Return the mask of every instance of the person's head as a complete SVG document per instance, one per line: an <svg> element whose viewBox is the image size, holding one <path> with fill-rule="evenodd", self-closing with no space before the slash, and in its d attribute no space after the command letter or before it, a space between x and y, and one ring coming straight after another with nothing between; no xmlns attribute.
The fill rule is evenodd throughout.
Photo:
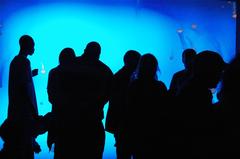
<svg viewBox="0 0 240 159"><path fill-rule="evenodd" d="M140 53L134 50L130 50L126 52L123 59L124 63L125 66L129 68L135 69L136 68L138 63L141 56Z"/></svg>
<svg viewBox="0 0 240 159"><path fill-rule="evenodd" d="M217 53L212 51L206 50L207 51L203 51L196 55L193 65L193 74L195 79L201 80L201 82L205 84L208 88L215 88L217 85L221 77L223 71L225 67L225 63L222 57Z"/></svg>
<svg viewBox="0 0 240 159"><path fill-rule="evenodd" d="M62 65L71 63L75 58L76 56L74 50L71 48L65 48L60 52L59 59L59 64Z"/></svg>
<svg viewBox="0 0 240 159"><path fill-rule="evenodd" d="M158 62L155 56L149 53L142 55L139 62L138 67L138 78L151 79L156 79L157 75L158 66Z"/></svg>
<svg viewBox="0 0 240 159"><path fill-rule="evenodd" d="M195 57L197 53L196 52L194 49L185 49L182 54L182 61L184 65L185 69L190 70L192 68L192 64Z"/></svg>
<svg viewBox="0 0 240 159"><path fill-rule="evenodd" d="M34 41L32 37L28 35L24 35L20 37L19 41L20 49L20 53L26 55L26 56L28 55L32 55L34 52Z"/></svg>
<svg viewBox="0 0 240 159"><path fill-rule="evenodd" d="M95 59L99 59L100 58L101 48L100 44L98 42L92 41L93 42L89 42L86 47L84 51L84 52L83 56L88 57Z"/></svg>

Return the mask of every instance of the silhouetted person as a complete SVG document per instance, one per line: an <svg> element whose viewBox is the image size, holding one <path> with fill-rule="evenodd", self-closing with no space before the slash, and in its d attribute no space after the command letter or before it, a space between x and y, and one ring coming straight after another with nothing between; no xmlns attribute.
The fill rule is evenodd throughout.
<svg viewBox="0 0 240 159"><path fill-rule="evenodd" d="M55 145L55 153L54 157L57 159L65 158L77 158L100 159L102 158L105 141L105 133L102 121L103 117L103 111L104 105L108 102L111 83L113 74L109 67L99 60L101 48L98 42L89 42L86 47L83 54L77 58L74 64L64 68L61 71L60 82L62 95L61 96L62 101L61 106L56 109L57 131L58 136Z"/></svg>
<svg viewBox="0 0 240 159"><path fill-rule="evenodd" d="M225 129L225 142L221 145L224 149L224 157L222 158L239 158L240 156L239 151L240 153L240 145L239 147L240 139L240 115L239 117L240 111L240 106L239 108L240 103L239 99L240 81L240 58L238 54L231 62L230 62L224 72L222 80L221 97L219 100L218 106L222 108L224 113Z"/></svg>
<svg viewBox="0 0 240 159"><path fill-rule="evenodd" d="M164 156L163 154L165 150L166 146L165 137L166 133L165 120L167 114L165 104L166 97L167 93L167 89L164 83L157 80L157 76L158 64L157 60L154 55L150 54L144 54L141 58L138 66L137 77L130 85L128 90L127 101L127 115L123 118L125 118L125 122L123 128L119 130L119 146L128 146L132 156L137 159L160 158Z"/></svg>
<svg viewBox="0 0 240 159"><path fill-rule="evenodd" d="M113 79L110 98L109 103L109 107L107 113L106 121L105 130L113 134L115 138L116 144L115 143L117 155L117 159L126 158L124 159L129 158L132 156L131 155L127 150L119 149L118 144L119 146L119 137L118 139L119 129L120 129L123 122L123 120L126 114L126 99L127 91L129 84L132 79L133 74L136 69L138 63L141 56L139 52L132 50L128 50L130 51L127 51L123 58L124 62L124 66L116 73L115 74ZM124 145L120 147L124 148Z"/></svg>
<svg viewBox="0 0 240 159"><path fill-rule="evenodd" d="M212 104L212 94L211 89L216 87L221 77L225 64L222 58L218 53L210 51L203 51L196 55L193 65L193 75L186 85L182 88L177 97L178 101L177 101L172 113L176 123L174 126L178 126L177 134L181 143L177 143L178 147L174 150L177 155L186 158L207 159L211 158L215 158L219 153L219 147L222 137L222 130L220 116L220 112L217 107Z"/></svg>
<svg viewBox="0 0 240 159"><path fill-rule="evenodd" d="M172 95L177 95L180 90L187 81L191 78L192 72L192 65L194 58L196 55L197 54L195 50L193 49L187 49L183 51L182 56L182 61L184 65L184 69L175 73L172 78L170 85L170 89L169 90Z"/></svg>
<svg viewBox="0 0 240 159"><path fill-rule="evenodd" d="M59 65L51 70L50 70L49 74L48 81L47 89L49 102L52 104L52 112L51 110L52 115L54 118L49 121L50 126L48 131L47 144L50 151L51 148L53 143L54 145L56 138L56 123L55 118L56 110L59 104L60 106L62 101L61 96L61 88L59 76L61 76L59 74L62 67L66 67L69 65L73 64L74 61L76 57L74 50L71 48L64 48L61 52L59 56Z"/></svg>
<svg viewBox="0 0 240 159"><path fill-rule="evenodd" d="M9 97L8 115L6 120L2 126L2 137L4 141L4 145L3 152L5 156L2 158L9 159L34 159L34 149L38 152L41 151L39 145L35 142L35 138L37 134L37 130L36 125L39 119L38 115L38 111L32 75L33 75L31 69L30 62L26 56L34 54L34 41L31 37L27 35L23 35L19 40L20 48L19 54L12 60L10 65L8 93ZM34 75L36 75L38 71L34 70Z"/></svg>

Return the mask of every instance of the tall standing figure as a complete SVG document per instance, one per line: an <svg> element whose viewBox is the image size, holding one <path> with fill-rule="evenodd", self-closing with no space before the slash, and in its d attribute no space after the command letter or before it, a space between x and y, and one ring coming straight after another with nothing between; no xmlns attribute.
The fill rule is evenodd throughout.
<svg viewBox="0 0 240 159"><path fill-rule="evenodd" d="M36 70L32 72L31 69L30 62L27 57L29 55L33 55L34 51L34 40L28 35L24 35L19 39L20 49L19 54L12 60L10 65L9 80L9 85L8 89L9 99L8 114L7 119L2 126L2 134L4 141L4 149L3 147L4 158L9 159L34 159L34 154L36 131L36 124L38 120L38 111L35 92L34 87L32 76L37 74Z"/></svg>
<svg viewBox="0 0 240 159"><path fill-rule="evenodd" d="M166 147L167 124L166 120L167 114L166 108L167 90L165 84L157 79L158 63L157 58L152 54L148 53L141 56L140 61L138 65L138 69L136 79L131 82L129 86L127 94L126 107L126 114L124 120L123 127L121 127L119 134L119 143L121 149L127 146L130 152L134 159L161 158L165 158L164 153L166 153L167 148Z"/></svg>
<svg viewBox="0 0 240 159"><path fill-rule="evenodd" d="M223 118L224 124L224 141L221 146L223 148L220 150L223 158L239 158L240 156L239 151L240 153L240 144L239 146L240 138L240 114L240 106L239 108L240 102L239 98L240 80L240 56L238 55L232 59L224 71L222 79L222 85L220 93L221 93L221 98L219 99L218 106L219 107L223 109L223 114L224 114Z"/></svg>
<svg viewBox="0 0 240 159"><path fill-rule="evenodd" d="M48 121L49 125L47 140L47 144L50 151L52 146L55 142L57 137L56 126L56 109L61 106L62 100L61 94L64 94L64 92L61 92L61 86L59 82L59 76L61 69L67 67L73 63L76 57L75 52L72 48L65 48L60 52L59 57L59 65L54 68L50 70L49 74L48 79L47 89L49 102L52 104L52 109L50 113L48 114L51 114L52 118Z"/></svg>
<svg viewBox="0 0 240 159"><path fill-rule="evenodd" d="M130 50L125 53L123 60L124 61L124 65L118 72L114 74L114 76L111 89L111 93L109 102L109 106L106 119L106 127L105 125L106 130L114 135L116 143L115 145L116 147L117 158L119 159L124 158L126 159L131 157L131 156L130 152L126 149L123 148L126 146L121 146L122 148L123 149L119 148L119 137L119 132L123 123L125 115L126 115L126 102L127 90L131 80L133 79L134 73L138 64L141 54L134 50Z"/></svg>
<svg viewBox="0 0 240 159"><path fill-rule="evenodd" d="M176 105L173 106L172 117L179 129L176 131L181 142L178 143L178 147L174 150L178 156L182 155L186 158L209 158L214 159L219 153L220 146L223 138L223 134L221 117L221 113L220 108L213 105L212 100L213 96L212 95L211 89L216 87L221 78L223 71L225 68L225 63L223 59L219 53L207 50L197 53L193 65L193 75L186 85L182 88L177 97Z"/></svg>

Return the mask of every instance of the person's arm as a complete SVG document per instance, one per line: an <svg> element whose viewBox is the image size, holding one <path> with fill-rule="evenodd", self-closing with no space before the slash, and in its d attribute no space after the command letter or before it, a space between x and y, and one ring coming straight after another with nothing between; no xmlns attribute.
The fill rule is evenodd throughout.
<svg viewBox="0 0 240 159"><path fill-rule="evenodd" d="M48 95L48 99L51 104L53 104L54 100L54 73L53 72L55 71L51 70L49 73L48 77L47 90Z"/></svg>
<svg viewBox="0 0 240 159"><path fill-rule="evenodd" d="M19 84L21 88L22 95L21 97L28 107L25 109L28 109L31 113L32 114L27 114L32 117L37 117L37 113L35 109L34 110L35 106L33 102L33 93L36 93L32 91L34 91L32 78L32 73L30 65L30 63L28 60L24 60L20 62L19 71L20 74L18 80Z"/></svg>
<svg viewBox="0 0 240 159"><path fill-rule="evenodd" d="M175 95L176 93L177 87L176 89L177 85L177 81L176 78L177 80L176 74L174 74L171 80L169 90L170 94Z"/></svg>
<svg viewBox="0 0 240 159"><path fill-rule="evenodd" d="M32 72L32 77L39 75L38 74L38 69L33 69Z"/></svg>

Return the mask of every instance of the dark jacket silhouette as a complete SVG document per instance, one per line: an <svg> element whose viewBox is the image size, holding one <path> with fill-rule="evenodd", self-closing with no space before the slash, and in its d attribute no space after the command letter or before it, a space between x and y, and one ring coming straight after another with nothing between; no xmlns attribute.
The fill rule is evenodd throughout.
<svg viewBox="0 0 240 159"><path fill-rule="evenodd" d="M8 115L6 120L3 124L1 128L1 135L4 141L4 147L2 151L5 156L2 158L11 159L34 159L34 148L38 147L38 153L40 150L40 148L35 141L35 138L37 134L37 130L36 126L38 121L38 111L35 92L32 77L32 73L31 69L30 62L27 58L28 55L32 55L34 52L34 41L29 35L25 35L20 38L19 42L20 46L20 51L18 55L11 61L9 75L9 85L8 90L9 98Z"/></svg>
<svg viewBox="0 0 240 159"><path fill-rule="evenodd" d="M192 65L194 58L196 54L196 51L193 49L187 49L183 51L182 56L182 61L184 65L185 68L183 70L176 72L173 76L170 84L170 88L169 90L172 95L177 95L180 90L187 81L191 78L192 74Z"/></svg>
<svg viewBox="0 0 240 159"><path fill-rule="evenodd" d="M98 159L102 158L105 141L105 131L102 122L104 105L109 101L109 93L113 74L109 67L99 60L101 49L100 45L96 42L90 42L86 47L82 56L78 57L73 64L61 69L60 78L61 92L60 96L62 101L60 106L56 110L57 132L57 138L55 144L55 151L54 158L59 159L64 158L81 158Z"/></svg>
<svg viewBox="0 0 240 159"><path fill-rule="evenodd" d="M240 88L240 59L239 55L233 58L233 59L228 65L224 72L222 80L222 87L220 91L221 95L221 98L219 98L218 106L222 108L223 109L224 117L223 116L224 124L224 128L225 138L224 136L225 141L222 145L224 154L224 158L239 158L240 156L239 154L240 150L239 144L240 140L240 129L239 124L240 120L239 115L240 110L239 105L239 94L238 92Z"/></svg>
<svg viewBox="0 0 240 159"><path fill-rule="evenodd" d="M137 159L152 158L161 158L165 144L164 145L163 139L165 138L166 132L165 134L166 129L164 125L165 123L164 121L166 116L165 105L165 100L167 93L167 89L164 83L156 79L156 74L158 67L158 63L156 58L151 54L146 54L141 57L140 62L138 67L137 78L130 85L128 90L127 101L126 115L124 124L122 128L119 133L119 143L121 149L121 146L128 146L131 155Z"/></svg>
<svg viewBox="0 0 240 159"><path fill-rule="evenodd" d="M50 70L48 80L47 89L49 101L52 105L51 117L49 121L49 127L47 140L47 144L50 150L52 146L55 142L57 133L56 130L56 109L58 109L58 105L61 105L62 100L61 95L62 94L64 94L61 92L60 77L60 71L62 67L67 67L67 66L72 64L74 61L76 57L74 50L71 48L64 48L61 52L59 56L59 65L56 67Z"/></svg>
<svg viewBox="0 0 240 159"><path fill-rule="evenodd" d="M132 50L130 50L125 53L123 60L124 60L124 65L118 72L114 74L113 80L111 88L111 91L109 103L109 107L107 113L106 121L105 130L113 134L114 134L115 140L116 142L115 147L116 145L117 158L124 158L131 157L129 153L126 151L119 149L118 146L119 141L118 134L120 130L124 118L126 114L126 101L127 91L130 81L133 80L137 65L141 55L136 51Z"/></svg>
<svg viewBox="0 0 240 159"><path fill-rule="evenodd" d="M178 147L174 150L178 152L178 155L183 156L187 158L215 158L219 153L219 145L222 134L220 115L220 110L212 104L212 95L211 88L215 88L221 77L224 66L224 62L222 58L218 53L210 51L204 51L196 55L193 66L193 74L192 78L181 90L177 96L177 100L174 108L172 112L173 115L172 118L175 119L175 131L179 137L179 143L177 143Z"/></svg>

